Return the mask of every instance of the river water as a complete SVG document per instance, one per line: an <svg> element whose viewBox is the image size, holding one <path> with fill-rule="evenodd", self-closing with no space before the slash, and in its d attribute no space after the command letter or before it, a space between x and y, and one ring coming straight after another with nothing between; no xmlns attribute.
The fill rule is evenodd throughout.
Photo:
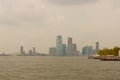
<svg viewBox="0 0 120 80"><path fill-rule="evenodd" d="M1 55L0 60L0 80L120 80L120 62L118 61L108 61L92 60L86 58L88 57L35 57L25 56L27 57L19 56L10 56L2 57Z"/></svg>

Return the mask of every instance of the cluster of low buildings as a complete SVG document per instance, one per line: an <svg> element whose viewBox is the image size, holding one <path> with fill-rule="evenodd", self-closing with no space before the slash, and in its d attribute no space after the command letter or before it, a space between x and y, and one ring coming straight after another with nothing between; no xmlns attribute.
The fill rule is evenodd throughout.
<svg viewBox="0 0 120 80"><path fill-rule="evenodd" d="M93 54L97 54L99 50L99 42L96 42L96 46L94 50L93 46L86 46L82 48L82 54L83 56L88 55L88 56Z"/></svg>
<svg viewBox="0 0 120 80"><path fill-rule="evenodd" d="M46 56L46 54L42 53L40 53L36 52L36 48L34 46L33 49L30 50L26 53L24 50L23 46L21 46L20 49L20 54L19 52L18 56Z"/></svg>

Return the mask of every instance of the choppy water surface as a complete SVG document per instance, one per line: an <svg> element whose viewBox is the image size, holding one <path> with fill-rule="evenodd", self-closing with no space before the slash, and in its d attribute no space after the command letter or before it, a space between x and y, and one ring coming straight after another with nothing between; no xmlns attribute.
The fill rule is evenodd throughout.
<svg viewBox="0 0 120 80"><path fill-rule="evenodd" d="M7 56L9 57L0 57L0 80L120 80L120 62L118 61L111 61L105 62L107 61L91 60L87 59L87 57L21 57L23 56L19 57Z"/></svg>

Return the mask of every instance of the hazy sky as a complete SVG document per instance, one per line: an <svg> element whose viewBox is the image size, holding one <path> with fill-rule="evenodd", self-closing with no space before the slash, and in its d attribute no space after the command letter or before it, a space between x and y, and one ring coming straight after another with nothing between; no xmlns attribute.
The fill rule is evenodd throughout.
<svg viewBox="0 0 120 80"><path fill-rule="evenodd" d="M58 35L62 35L64 39L63 40L65 44L67 40L67 37L73 37L73 42L77 43L78 45L78 50L81 50L82 47L87 45L91 45L95 46L95 42L98 41L100 42L100 47L102 48L106 47L111 48L115 46L119 46L120 42L120 36L119 38L120 30L120 0L0 0L0 52L6 52L10 53L17 52L22 44L27 52L30 48L31 50L34 45L37 49L37 51L42 52L48 52L48 48L52 46L55 46L56 42L56 36Z"/></svg>

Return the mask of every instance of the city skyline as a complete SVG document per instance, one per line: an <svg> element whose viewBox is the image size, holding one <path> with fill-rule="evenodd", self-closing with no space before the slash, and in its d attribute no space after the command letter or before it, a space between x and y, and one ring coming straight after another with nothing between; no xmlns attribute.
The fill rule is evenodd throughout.
<svg viewBox="0 0 120 80"><path fill-rule="evenodd" d="M80 55L80 51L77 50L77 44L75 43L73 43L73 38L72 37L68 37L67 40L68 41L63 43L63 38L60 34L58 37L57 35L56 42L56 46L52 47L49 48L49 55L52 56L79 56Z"/></svg>
<svg viewBox="0 0 120 80"><path fill-rule="evenodd" d="M98 54L98 53L100 49L100 43L98 42L96 42L95 46L88 45L83 47L82 50L82 54L83 56L90 55Z"/></svg>
<svg viewBox="0 0 120 80"><path fill-rule="evenodd" d="M119 46L120 42L120 38L118 36L120 33L119 28L120 30L120 22L119 24L120 16L120 0L16 0L0 0L0 11L1 9L0 18L0 38L1 36L0 43L0 52L10 53L14 53L18 52L20 46L24 46L26 51L28 51L31 47L35 46L37 48L38 52L43 52L48 53L48 50L51 45L55 46L55 38L57 35L61 35L65 37L63 37L63 42L67 42L67 37L73 37L75 42L78 44L78 50L81 51L83 46L88 45L94 45L95 42L100 42L100 49L107 48L111 48L115 46Z"/></svg>

